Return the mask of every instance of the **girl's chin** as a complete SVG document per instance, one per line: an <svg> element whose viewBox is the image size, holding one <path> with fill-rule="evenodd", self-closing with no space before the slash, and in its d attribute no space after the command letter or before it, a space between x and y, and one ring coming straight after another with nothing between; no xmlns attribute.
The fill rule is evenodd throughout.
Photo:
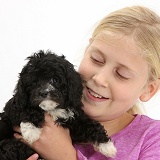
<svg viewBox="0 0 160 160"><path fill-rule="evenodd" d="M97 112L98 113L96 108L92 105L90 105L84 102L84 106L83 109L86 114L91 117L97 116Z"/></svg>

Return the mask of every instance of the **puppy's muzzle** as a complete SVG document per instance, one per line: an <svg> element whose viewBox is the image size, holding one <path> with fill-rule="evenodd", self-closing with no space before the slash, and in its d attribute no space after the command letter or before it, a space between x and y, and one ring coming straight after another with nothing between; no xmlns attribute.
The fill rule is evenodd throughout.
<svg viewBox="0 0 160 160"><path fill-rule="evenodd" d="M40 91L39 94L40 97L43 98L47 98L49 95L49 91Z"/></svg>
<svg viewBox="0 0 160 160"><path fill-rule="evenodd" d="M43 99L54 97L58 97L58 95L56 89L53 87L55 86L53 86L49 83L46 84L40 87L42 88L40 89L38 95L39 93L39 97Z"/></svg>

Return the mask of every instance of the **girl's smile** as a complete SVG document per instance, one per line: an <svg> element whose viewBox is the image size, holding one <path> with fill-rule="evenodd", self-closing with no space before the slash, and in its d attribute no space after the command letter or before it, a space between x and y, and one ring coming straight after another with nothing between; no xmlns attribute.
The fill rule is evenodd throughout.
<svg viewBox="0 0 160 160"><path fill-rule="evenodd" d="M86 87L85 90L86 90L86 94L87 98L91 100L92 101L94 101L97 102L95 101L100 102L107 100L108 98L107 97L103 97L103 96L95 92L89 88Z"/></svg>

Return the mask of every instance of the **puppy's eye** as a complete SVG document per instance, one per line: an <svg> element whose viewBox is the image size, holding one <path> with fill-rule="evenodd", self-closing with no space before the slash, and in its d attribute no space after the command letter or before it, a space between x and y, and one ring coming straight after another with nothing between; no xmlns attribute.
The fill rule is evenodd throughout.
<svg viewBox="0 0 160 160"><path fill-rule="evenodd" d="M51 81L51 83L55 83L55 84L59 82L58 78L54 77L56 78L52 78Z"/></svg>

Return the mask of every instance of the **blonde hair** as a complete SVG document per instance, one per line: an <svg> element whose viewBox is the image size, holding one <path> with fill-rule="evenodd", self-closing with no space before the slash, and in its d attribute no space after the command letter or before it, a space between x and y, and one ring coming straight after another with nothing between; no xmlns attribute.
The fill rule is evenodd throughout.
<svg viewBox="0 0 160 160"><path fill-rule="evenodd" d="M102 19L98 25L95 29L92 35L92 38L96 38L98 36L103 35L107 35L109 31L109 33L116 33L127 36L132 36L139 48L141 52L146 58L147 61L149 65L149 76L150 74L149 80L158 80L160 77L160 18L156 13L149 9L145 7L139 6L133 6L131 7L127 7L116 11L111 13ZM135 104L128 112L132 114L141 113L142 113L138 105Z"/></svg>

